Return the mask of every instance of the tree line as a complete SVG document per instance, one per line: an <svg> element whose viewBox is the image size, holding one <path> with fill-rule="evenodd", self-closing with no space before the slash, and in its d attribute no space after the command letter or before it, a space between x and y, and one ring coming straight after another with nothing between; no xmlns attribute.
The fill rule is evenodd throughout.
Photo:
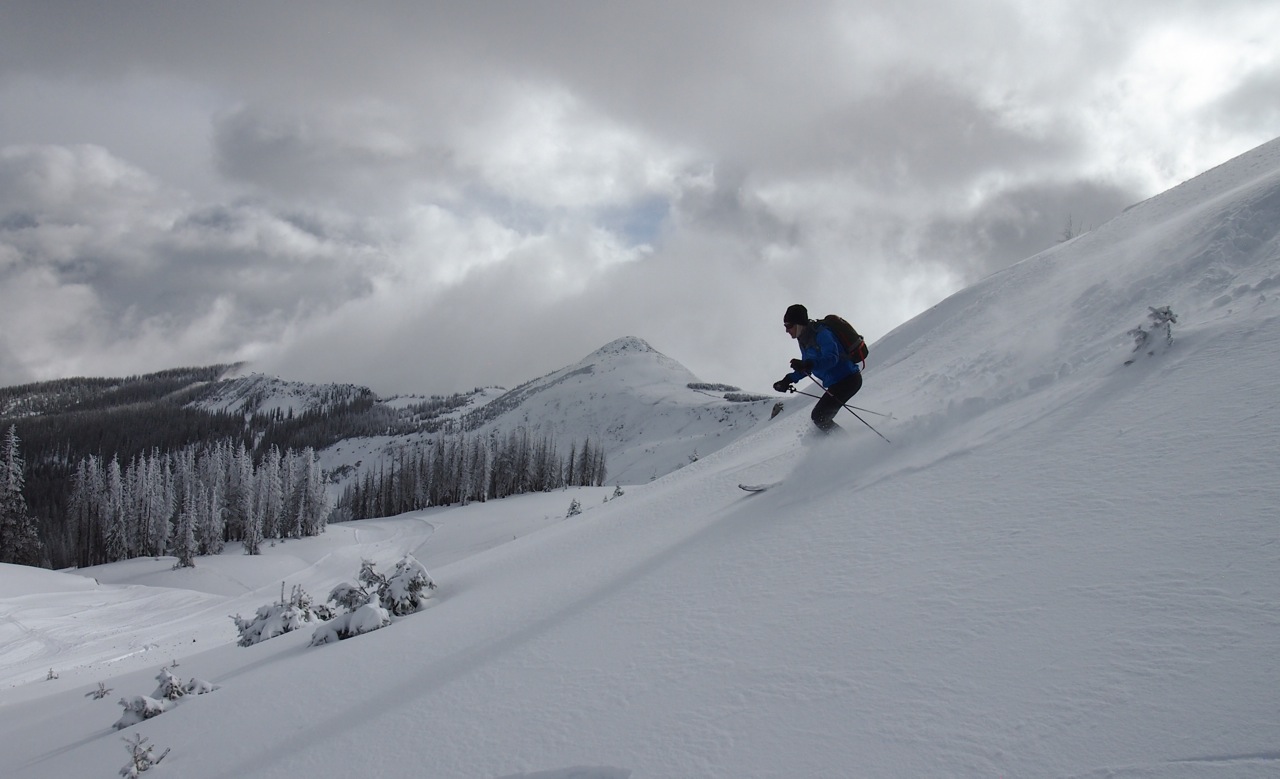
<svg viewBox="0 0 1280 779"><path fill-rule="evenodd" d="M257 464L245 444L223 441L190 445L175 452L154 451L135 456L125 465L114 455L108 463L92 454L79 462L70 487L68 519L74 538L75 564L88 566L142 556L175 555L182 566L193 566L195 556L220 553L227 541L241 541L247 554L258 554L265 539L312 537L322 532L330 511L322 472L312 449L281 451L273 446Z"/></svg>
<svg viewBox="0 0 1280 779"><path fill-rule="evenodd" d="M366 387L330 386L308 412L259 411L263 404L251 396L237 410L212 408L208 401L224 383L218 378L233 366L221 365L115 379L75 378L0 389L0 425L9 425L0 477L0 560L59 568L108 562L135 556L172 554L188 565L194 556L214 552L228 541L243 541L251 554L264 539L313 534L329 516L316 508L324 492L314 453L346 438L428 432L436 434L434 442L399 453L392 462L363 474L343 495L338 518L386 516L431 505L449 505L571 485L604 484L604 452L587 440L564 456L550 439L535 439L523 430L504 436L482 436L475 431L494 411L457 415L480 392L433 398L399 411L384 404Z"/></svg>
<svg viewBox="0 0 1280 779"><path fill-rule="evenodd" d="M392 461L366 471L347 488L333 511L325 487L326 478L311 447L283 450L273 445L258 459L242 440L231 438L191 444L170 452L154 448L123 461L115 454L108 460L91 453L71 466L61 532L56 545L46 544L23 496L25 464L15 426L9 426L0 456L0 562L60 567L97 565L142 556L175 556L180 566L194 566L196 556L221 553L228 541L241 541L247 554L258 554L266 540L319 535L328 521L388 516L432 506L461 504L571 486L603 486L608 473L604 450L587 439L562 454L551 437L534 438L523 427L504 436L455 434L400 450Z"/></svg>
<svg viewBox="0 0 1280 779"><path fill-rule="evenodd" d="M337 517L357 519L390 516L427 507L480 502L528 492L547 491L568 486L603 486L608 475L604 450L586 439L579 448L575 443L566 457L558 451L553 438L545 436L535 439L522 427L504 436L458 435L438 437L431 442L400 450L393 461L366 470L347 487L338 501Z"/></svg>
<svg viewBox="0 0 1280 779"><path fill-rule="evenodd" d="M14 425L26 456L22 496L42 542L42 564L58 568L104 560L104 554L72 513L71 499L81 464L87 462L106 485L113 458L124 472L136 473L160 457L170 458L187 449L220 446L251 453L255 469L290 452L315 451L352 436L404 433L414 429L377 401L368 389L342 386L327 389L319 408L305 413L221 411L200 407L199 402L217 389L217 376L231 366L216 366L204 369L182 369L126 379L69 379L0 389L0 414L5 425ZM175 499L186 500L182 492Z"/></svg>

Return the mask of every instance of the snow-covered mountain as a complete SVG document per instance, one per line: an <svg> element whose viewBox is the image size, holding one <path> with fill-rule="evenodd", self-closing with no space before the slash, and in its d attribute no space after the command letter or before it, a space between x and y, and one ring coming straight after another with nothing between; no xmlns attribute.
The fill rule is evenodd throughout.
<svg viewBox="0 0 1280 779"><path fill-rule="evenodd" d="M566 444L589 439L607 450L611 483L636 484L660 476L718 450L769 417L777 399L745 395L731 387L704 384L684 366L656 350L639 337L623 337L603 346L577 363L515 388L471 413L481 432L507 432L522 425Z"/></svg>
<svg viewBox="0 0 1280 779"><path fill-rule="evenodd" d="M663 476L727 445L769 418L779 399L747 394L734 387L702 382L688 369L639 338L632 336L612 341L575 363L505 392L487 388L473 393L449 415L450 427L394 435L348 438L320 452L323 466L331 472L353 474L392 461L400 449L423 445L439 435L503 436L522 428L536 438L549 437L564 456L587 440L606 452L609 484L638 484ZM347 481L337 479L335 492Z"/></svg>
<svg viewBox="0 0 1280 779"><path fill-rule="evenodd" d="M155 777L408 776L549 779L704 777L1090 777L1250 779L1275 776L1280 765L1280 618L1280 478L1280 360L1280 139L1139 205L1104 226L994 275L938 305L875 343L860 404L895 417L867 416L893 443L842 417L850 435L817 444L807 437L807 405L795 403L712 454L615 498L602 488L536 494L330 527L324 536L271 547L261 558L228 553L176 572L168 560L139 559L70 574L0 567L0 775L22 778L111 775L126 761L121 735L140 735L168 754ZM362 557L383 565L412 552L440 585L428 609L336 646L310 647L307 629L242 649L226 616L278 598L282 581L317 594L353 576ZM160 667L179 660L178 672L219 686L120 734L118 697L151 693ZM525 403L609 369L613 355L557 373ZM735 485L782 479L775 489L749 496ZM614 372L635 374L636 345ZM566 517L569 500L582 499L583 514ZM95 700L99 681L115 692Z"/></svg>

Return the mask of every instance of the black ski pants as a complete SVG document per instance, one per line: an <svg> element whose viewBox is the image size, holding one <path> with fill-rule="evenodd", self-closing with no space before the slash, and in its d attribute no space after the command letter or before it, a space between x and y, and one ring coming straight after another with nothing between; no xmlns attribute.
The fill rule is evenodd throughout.
<svg viewBox="0 0 1280 779"><path fill-rule="evenodd" d="M851 399L860 389L862 385L861 371L827 388L822 396L815 405L811 413L811 418L815 425L825 434L842 428L834 422L834 418L841 407Z"/></svg>

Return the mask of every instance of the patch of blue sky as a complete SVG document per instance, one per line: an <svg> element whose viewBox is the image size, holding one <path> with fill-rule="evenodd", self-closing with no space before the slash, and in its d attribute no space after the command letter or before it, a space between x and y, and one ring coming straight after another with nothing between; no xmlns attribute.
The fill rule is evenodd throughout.
<svg viewBox="0 0 1280 779"><path fill-rule="evenodd" d="M654 246L662 232L663 226L670 213L670 202L664 197L654 195L625 205L601 209L597 215L598 223L606 229L622 238L627 247Z"/></svg>

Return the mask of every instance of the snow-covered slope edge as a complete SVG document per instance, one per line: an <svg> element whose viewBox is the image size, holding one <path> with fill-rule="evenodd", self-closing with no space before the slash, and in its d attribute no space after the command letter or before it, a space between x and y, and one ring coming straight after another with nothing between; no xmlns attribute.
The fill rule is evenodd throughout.
<svg viewBox="0 0 1280 779"><path fill-rule="evenodd" d="M935 436L939 427L976 423L986 410L1017 403L1024 421L1085 391L1136 380L1149 350L1164 351L1163 332L1152 337L1146 348L1135 351L1134 328L1150 329L1150 307L1169 306L1178 319L1172 326L1175 350L1191 349L1245 321L1276 316L1280 278L1280 138L1134 207L1093 231L1026 260L960 292L888 334L875 345L876 360L868 386L894 386L892 401L899 417L916 418L903 435Z"/></svg>

